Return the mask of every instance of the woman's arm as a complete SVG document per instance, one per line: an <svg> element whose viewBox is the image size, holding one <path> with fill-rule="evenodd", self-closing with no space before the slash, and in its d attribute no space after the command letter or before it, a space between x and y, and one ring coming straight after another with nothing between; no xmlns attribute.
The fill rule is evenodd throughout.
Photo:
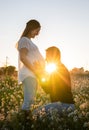
<svg viewBox="0 0 89 130"><path fill-rule="evenodd" d="M28 54L28 49L26 48L21 48L19 51L20 55L20 59L26 67L34 72L37 77L39 77L43 72L44 71L43 67L44 69L43 65L40 64L40 62L34 62L32 65L29 60L28 62L27 56Z"/></svg>
<svg viewBox="0 0 89 130"><path fill-rule="evenodd" d="M19 51L20 55L20 59L22 62L26 67L34 72L35 70L33 65L28 61L27 56L28 52L27 48L21 48Z"/></svg>

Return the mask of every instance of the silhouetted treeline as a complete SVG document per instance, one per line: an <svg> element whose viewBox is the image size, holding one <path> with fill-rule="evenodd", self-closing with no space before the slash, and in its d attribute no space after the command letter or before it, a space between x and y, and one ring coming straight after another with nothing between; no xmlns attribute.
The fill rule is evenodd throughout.
<svg viewBox="0 0 89 130"><path fill-rule="evenodd" d="M79 68L75 68L77 67L73 68L70 72L71 75L78 76L88 76L89 78L89 71L87 70L85 71L83 67Z"/></svg>
<svg viewBox="0 0 89 130"><path fill-rule="evenodd" d="M0 77L3 76L10 75L8 76L13 76L17 77L17 71L15 66L10 66L12 65L5 67L0 67Z"/></svg>
<svg viewBox="0 0 89 130"><path fill-rule="evenodd" d="M3 76L7 76L5 75L12 76L13 76L17 78L17 75L18 71L17 71L15 66L10 66L12 65L5 67L0 67L0 77ZM82 75L85 76L83 75L89 76L89 71L87 70L85 71L83 67L79 68L75 68L77 67L73 68L70 72L71 75L76 75L80 76Z"/></svg>

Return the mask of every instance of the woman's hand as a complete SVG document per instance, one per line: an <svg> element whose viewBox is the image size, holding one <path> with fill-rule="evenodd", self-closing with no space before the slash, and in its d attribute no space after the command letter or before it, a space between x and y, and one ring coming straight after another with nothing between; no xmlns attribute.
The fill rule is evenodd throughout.
<svg viewBox="0 0 89 130"><path fill-rule="evenodd" d="M35 75L38 77L42 77L40 76L44 73L45 69L45 65L38 61L37 61L35 62L34 62L33 66Z"/></svg>

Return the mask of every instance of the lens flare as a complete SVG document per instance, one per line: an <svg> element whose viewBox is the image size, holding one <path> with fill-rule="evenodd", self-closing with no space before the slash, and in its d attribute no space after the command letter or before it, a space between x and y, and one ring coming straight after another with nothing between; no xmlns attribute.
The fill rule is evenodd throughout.
<svg viewBox="0 0 89 130"><path fill-rule="evenodd" d="M47 63L45 70L46 68L46 72L51 73L55 71L56 69L56 64L54 63L49 63L48 65Z"/></svg>
<svg viewBox="0 0 89 130"><path fill-rule="evenodd" d="M41 81L44 82L47 80L44 78L42 78Z"/></svg>

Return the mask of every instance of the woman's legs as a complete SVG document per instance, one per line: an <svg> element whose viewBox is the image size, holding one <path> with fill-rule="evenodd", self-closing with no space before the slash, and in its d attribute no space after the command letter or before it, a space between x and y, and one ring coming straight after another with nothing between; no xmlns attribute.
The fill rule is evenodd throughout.
<svg viewBox="0 0 89 130"><path fill-rule="evenodd" d="M22 81L23 86L24 100L22 107L22 110L29 110L30 106L34 103L34 99L36 94L37 86L37 80L35 78L31 77L26 77L28 78L24 79L23 83Z"/></svg>

